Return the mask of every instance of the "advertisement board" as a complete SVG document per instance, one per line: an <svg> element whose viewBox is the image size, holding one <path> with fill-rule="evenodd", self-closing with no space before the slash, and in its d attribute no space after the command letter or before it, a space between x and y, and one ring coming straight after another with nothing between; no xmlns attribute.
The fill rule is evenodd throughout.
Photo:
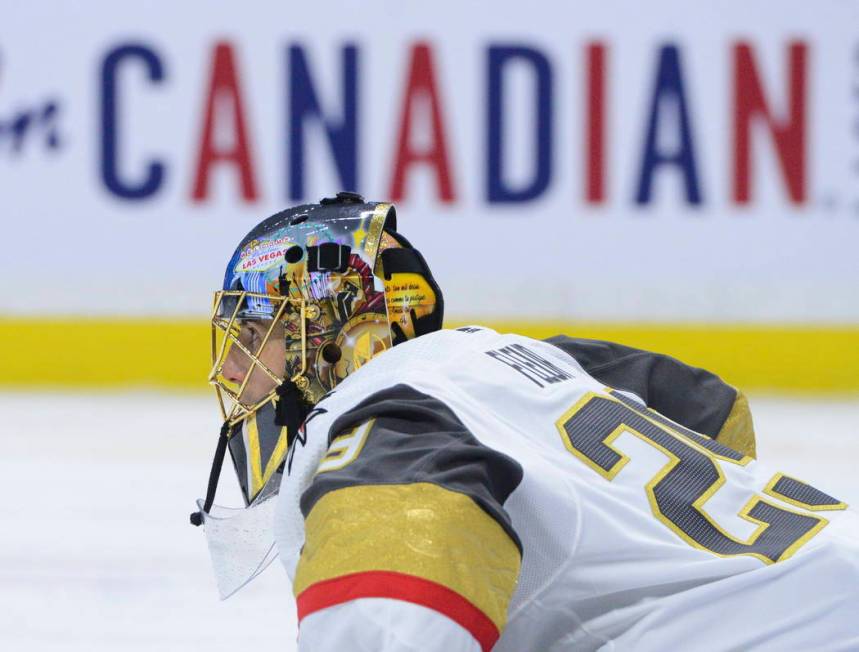
<svg viewBox="0 0 859 652"><path fill-rule="evenodd" d="M410 7L394 2L264 3L251 9L232 3L10 3L0 26L0 217L6 273L0 276L0 314L9 319L203 319L233 247L256 222L288 205L313 201L345 189L397 203L401 230L423 251L446 295L447 314L455 320L838 327L859 325L859 262L854 252L859 234L859 36L853 32L858 9L850 3L765 2L693 4L661 0L649 3L435 3Z"/></svg>

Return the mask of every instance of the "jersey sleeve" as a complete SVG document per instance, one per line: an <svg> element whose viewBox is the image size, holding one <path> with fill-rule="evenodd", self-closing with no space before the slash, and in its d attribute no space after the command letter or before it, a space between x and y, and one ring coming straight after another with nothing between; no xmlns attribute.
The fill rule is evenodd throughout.
<svg viewBox="0 0 859 652"><path fill-rule="evenodd" d="M305 520L305 540L294 579L299 621L299 650L443 650L447 652L490 650L505 627L508 604L516 587L521 559L521 544L503 504L522 480L522 469L515 460L479 442L450 409L440 401L402 384L368 398L332 423L329 448L300 503Z"/></svg>
<svg viewBox="0 0 859 652"><path fill-rule="evenodd" d="M670 356L638 349L610 342L569 337L561 335L546 340L576 359L588 374L606 385L636 394L651 408L686 427L712 438L727 446L752 457L756 454L754 426L747 399L741 392L723 381L716 375L708 371L688 365Z"/></svg>

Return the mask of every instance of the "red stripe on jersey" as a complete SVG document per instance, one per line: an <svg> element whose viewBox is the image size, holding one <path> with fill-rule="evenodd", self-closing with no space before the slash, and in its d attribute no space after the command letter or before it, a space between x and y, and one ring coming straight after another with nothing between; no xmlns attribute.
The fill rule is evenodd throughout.
<svg viewBox="0 0 859 652"><path fill-rule="evenodd" d="M416 576L390 571L369 571L346 575L315 583L297 596L298 621L317 611L352 600L362 598L387 598L414 603L434 610L446 616L470 632L479 643L483 652L489 652L499 637L499 630L483 612L459 594L440 584Z"/></svg>

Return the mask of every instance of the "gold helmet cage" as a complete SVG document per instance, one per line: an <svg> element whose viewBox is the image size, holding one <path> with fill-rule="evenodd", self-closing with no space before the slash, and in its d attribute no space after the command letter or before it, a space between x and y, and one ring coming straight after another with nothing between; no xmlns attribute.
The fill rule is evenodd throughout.
<svg viewBox="0 0 859 652"><path fill-rule="evenodd" d="M215 292L212 325L211 349L213 364L208 377L209 383L214 386L222 418L233 426L244 420L273 399L275 390L285 379L283 369L273 369L261 359L262 352L275 345L278 338L271 336L282 328L282 319L287 318L298 326L297 338L292 341L290 348L298 362L298 367L290 378L301 389L307 389L310 385L305 375L307 370L307 319L320 313L317 306L311 306L302 298L273 297L266 294L241 290L222 290ZM246 318L239 315L247 315L246 307L253 302L265 302L271 306L271 317ZM257 380L260 373L273 388L261 396L250 397L247 392L251 379ZM244 364L238 363L240 378L230 377L225 372L225 366L231 358L243 358ZM260 324L263 333L260 338L246 322ZM243 334L253 331L252 342L247 342Z"/></svg>

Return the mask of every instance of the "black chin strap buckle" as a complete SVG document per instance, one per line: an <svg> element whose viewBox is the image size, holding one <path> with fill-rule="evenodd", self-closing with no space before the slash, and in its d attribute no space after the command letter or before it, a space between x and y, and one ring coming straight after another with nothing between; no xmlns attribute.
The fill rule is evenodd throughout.
<svg viewBox="0 0 859 652"><path fill-rule="evenodd" d="M275 425L287 428L287 446L297 437L298 431L308 414L311 408L310 404L306 401L299 387L290 379L286 379L277 387L276 392L278 398L275 409Z"/></svg>

